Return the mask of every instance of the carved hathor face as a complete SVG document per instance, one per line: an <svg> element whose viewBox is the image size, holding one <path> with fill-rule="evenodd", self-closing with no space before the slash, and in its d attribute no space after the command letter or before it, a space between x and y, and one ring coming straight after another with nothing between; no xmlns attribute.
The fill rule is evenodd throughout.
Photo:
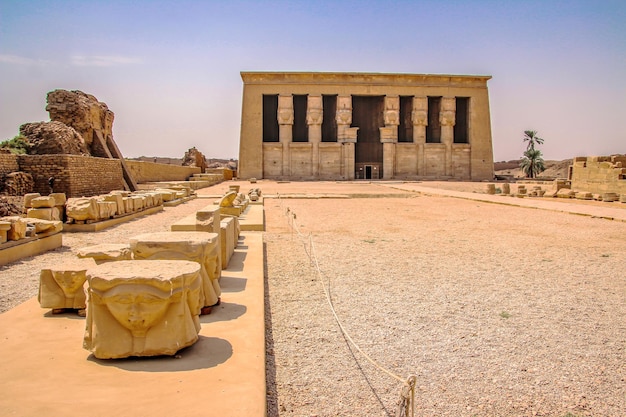
<svg viewBox="0 0 626 417"><path fill-rule="evenodd" d="M136 284L130 284L126 285L119 285L109 290L103 295L102 300L114 318L123 326L132 332L134 337L145 337L147 331L161 320L173 300L179 298L180 294L172 295L152 286Z"/></svg>

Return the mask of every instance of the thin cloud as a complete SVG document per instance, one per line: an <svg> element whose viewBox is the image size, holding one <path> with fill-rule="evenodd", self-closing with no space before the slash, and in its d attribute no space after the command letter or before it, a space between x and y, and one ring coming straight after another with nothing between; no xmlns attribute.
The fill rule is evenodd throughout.
<svg viewBox="0 0 626 417"><path fill-rule="evenodd" d="M0 62L14 65L33 66L44 66L52 64L52 62L47 60L35 59L24 57L16 55L4 54L0 54Z"/></svg>
<svg viewBox="0 0 626 417"><path fill-rule="evenodd" d="M71 61L72 65L79 66L112 67L110 66L130 65L142 63L141 59L135 57L113 56L108 56L100 55L90 56L76 55L71 57Z"/></svg>

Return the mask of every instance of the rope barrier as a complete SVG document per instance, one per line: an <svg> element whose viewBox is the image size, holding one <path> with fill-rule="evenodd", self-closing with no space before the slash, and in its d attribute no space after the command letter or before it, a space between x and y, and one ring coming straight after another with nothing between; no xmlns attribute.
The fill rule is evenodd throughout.
<svg viewBox="0 0 626 417"><path fill-rule="evenodd" d="M361 355L376 368L392 378L403 384L397 404L396 417L414 417L414 404L416 376L412 374L405 378L398 375L383 367L362 350L358 344L354 341L345 328L337 314L333 304L329 289L324 282L323 276L315 250L312 234L310 232L308 237L301 233L296 220L297 216L288 206L285 214L288 218L288 224L292 232L292 239L294 231L303 245L304 250L315 269L318 280L321 284L328 304L336 322L344 336ZM282 200L278 194L278 198L282 212ZM307 240L310 249L308 251L306 242Z"/></svg>

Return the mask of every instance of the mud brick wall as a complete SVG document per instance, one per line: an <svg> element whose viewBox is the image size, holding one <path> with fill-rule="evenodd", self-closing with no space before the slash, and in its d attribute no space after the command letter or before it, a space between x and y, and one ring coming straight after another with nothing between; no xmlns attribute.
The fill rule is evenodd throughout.
<svg viewBox="0 0 626 417"><path fill-rule="evenodd" d="M91 196L108 193L113 190L124 189L124 184L120 160L74 155L19 155L19 162L20 170L31 174L35 182L34 192L38 192L44 195L49 194L48 178L55 177L54 192L63 192L69 197Z"/></svg>
<svg viewBox="0 0 626 417"><path fill-rule="evenodd" d="M191 176L196 173L201 173L201 168L197 167L176 165L163 164L151 162L125 160L127 166L130 171L132 176L136 183L156 182L167 181L185 181Z"/></svg>
<svg viewBox="0 0 626 417"><path fill-rule="evenodd" d="M13 172L19 171L18 155L12 154L0 154L0 176Z"/></svg>

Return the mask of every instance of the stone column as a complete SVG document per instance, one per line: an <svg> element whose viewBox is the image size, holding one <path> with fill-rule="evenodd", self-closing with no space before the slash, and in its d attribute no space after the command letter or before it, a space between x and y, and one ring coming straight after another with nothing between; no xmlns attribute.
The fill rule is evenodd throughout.
<svg viewBox="0 0 626 417"><path fill-rule="evenodd" d="M383 179L392 179L395 172L395 153L398 136L399 114L399 96L386 96L385 99L384 117L385 127L380 127L380 139L383 144Z"/></svg>
<svg viewBox="0 0 626 417"><path fill-rule="evenodd" d="M318 96L308 96L307 101L307 121L309 137L309 141L312 145L312 156L311 160L312 168L312 174L314 178L319 178L319 143L321 142L322 134L323 108L322 95Z"/></svg>
<svg viewBox="0 0 626 417"><path fill-rule="evenodd" d="M419 177L425 175L425 164L424 147L426 139L426 127L428 124L428 101L427 97L414 97L413 100L412 121L413 125L413 140L417 148L417 160L416 173Z"/></svg>
<svg viewBox="0 0 626 417"><path fill-rule="evenodd" d="M441 136L441 142L446 145L445 158L445 176L453 176L452 163L452 145L454 137L455 114L456 108L456 102L455 97L443 97L440 114Z"/></svg>
<svg viewBox="0 0 626 417"><path fill-rule="evenodd" d="M278 100L278 107L277 114L279 126L279 140L282 146L282 165L281 174L284 178L290 176L289 151L289 145L292 141L292 134L293 136L292 128L294 121L293 99L292 95L279 95Z"/></svg>
<svg viewBox="0 0 626 417"><path fill-rule="evenodd" d="M336 119L338 132L338 143L342 144L341 158L342 158L341 170L343 178L350 180L354 179L355 163L355 144L357 140L358 127L350 127L352 120L352 100L351 96L338 96L337 101Z"/></svg>

